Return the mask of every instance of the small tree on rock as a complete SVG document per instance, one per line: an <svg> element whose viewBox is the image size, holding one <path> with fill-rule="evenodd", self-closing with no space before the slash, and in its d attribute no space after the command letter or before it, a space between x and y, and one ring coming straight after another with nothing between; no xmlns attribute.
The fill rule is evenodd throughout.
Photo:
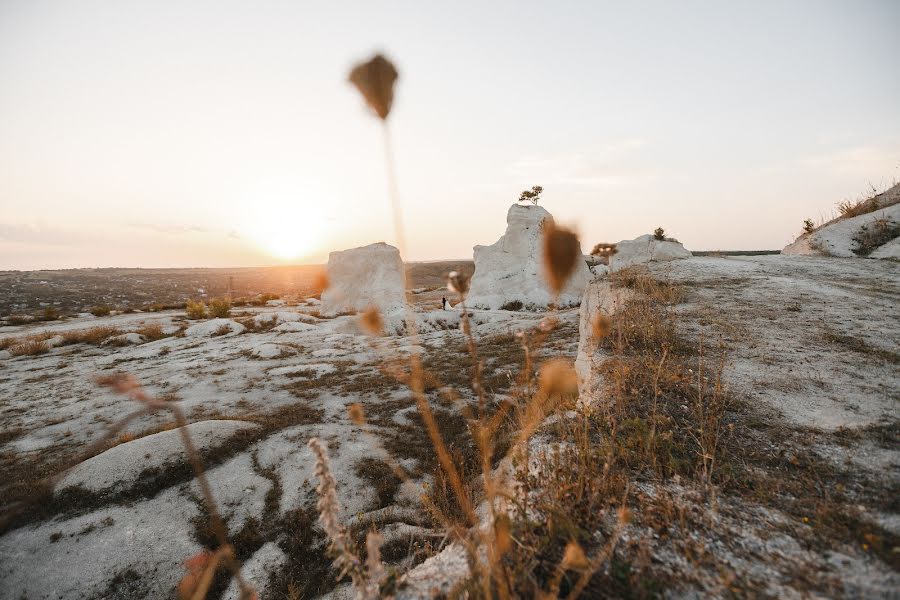
<svg viewBox="0 0 900 600"><path fill-rule="evenodd" d="M536 206L543 191L543 186L533 186L530 190L526 190L521 193L518 201L520 202L529 201Z"/></svg>
<svg viewBox="0 0 900 600"><path fill-rule="evenodd" d="M657 240L661 241L665 241L666 238L664 229L661 227L659 227L654 230L654 238Z"/></svg>
<svg viewBox="0 0 900 600"><path fill-rule="evenodd" d="M803 231L808 234L813 232L815 228L814 222L810 219L809 220L808 218L804 220L803 227Z"/></svg>

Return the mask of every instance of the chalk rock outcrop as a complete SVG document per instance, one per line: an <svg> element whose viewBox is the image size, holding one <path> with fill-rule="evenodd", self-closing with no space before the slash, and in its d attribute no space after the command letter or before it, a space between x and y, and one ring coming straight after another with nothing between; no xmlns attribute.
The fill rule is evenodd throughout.
<svg viewBox="0 0 900 600"><path fill-rule="evenodd" d="M507 213L507 227L503 236L491 246L474 246L475 269L466 302L469 307L495 310L520 303L523 309L537 310L546 308L553 299L543 274L543 249L541 237L545 220L554 218L547 210L539 206L513 204ZM587 265L583 260L579 260L556 304L562 307L575 306L579 304L585 288L592 277Z"/></svg>
<svg viewBox="0 0 900 600"><path fill-rule="evenodd" d="M785 247L781 253L787 255L810 255L844 257L855 257L859 256L856 252L859 248L859 238L868 228L881 227L894 230L900 227L900 203L851 218L840 218L808 234L803 234L794 242ZM896 238L873 251L869 256L873 258L891 258L891 253L896 253L896 246L892 252L891 245Z"/></svg>
<svg viewBox="0 0 900 600"><path fill-rule="evenodd" d="M897 237L881 246L870 254L870 258L885 259L900 260L900 237Z"/></svg>
<svg viewBox="0 0 900 600"><path fill-rule="evenodd" d="M657 240L652 234L647 234L632 240L625 240L616 244L616 253L610 259L610 271L616 271L629 266L646 263L668 261L685 258L689 258L693 255L680 243L674 240Z"/></svg>
<svg viewBox="0 0 900 600"><path fill-rule="evenodd" d="M384 316L404 310L405 300L403 265L398 249L383 242L347 250L331 252L327 265L328 287L322 294L320 311L323 316L334 316L342 313L359 312L373 306L379 309Z"/></svg>
<svg viewBox="0 0 900 600"><path fill-rule="evenodd" d="M601 332L595 326L595 321L599 318L609 319L616 311L622 308L631 296L632 290L625 288L614 288L608 279L593 282L586 289L580 308L578 349L574 367L578 377L579 395L578 404L584 406L594 406L602 397L603 380L597 369L597 365L606 357L601 356L602 352L599 347L600 339L597 334Z"/></svg>

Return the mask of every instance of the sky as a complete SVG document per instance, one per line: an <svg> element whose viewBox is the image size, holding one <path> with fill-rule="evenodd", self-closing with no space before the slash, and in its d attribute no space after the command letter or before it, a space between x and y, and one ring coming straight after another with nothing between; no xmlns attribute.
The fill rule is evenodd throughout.
<svg viewBox="0 0 900 600"><path fill-rule="evenodd" d="M384 240L395 244L385 164L384 133L346 77L354 63L382 51L401 72L389 125L410 260L471 258L473 245L493 243L504 231L506 212L522 190L539 184L546 188L541 202L559 221L578 230L585 252L595 243L632 239L660 226L693 250L777 249L794 240L805 218L828 219L836 203L900 179L899 3L895 0L698 2L431 2L181 1L177 2L0 0L0 268L248 266L324 262L329 252Z"/></svg>

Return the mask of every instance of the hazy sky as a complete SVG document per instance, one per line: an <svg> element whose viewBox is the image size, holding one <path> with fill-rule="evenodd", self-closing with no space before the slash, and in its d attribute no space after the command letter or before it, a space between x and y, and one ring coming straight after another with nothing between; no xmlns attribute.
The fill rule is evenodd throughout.
<svg viewBox="0 0 900 600"><path fill-rule="evenodd" d="M391 120L411 259L470 258L472 245L493 243L504 229L505 212L524 187L545 186L544 205L562 222L578 227L586 251L595 242L632 238L661 226L693 249L779 249L797 234L804 218L827 216L836 202L900 177L899 1L649 2L375 2L81 1L0 0L0 269L99 266L239 266L296 262L321 261L332 250L394 238L386 189L381 131L345 78L352 63L382 49L402 73Z"/></svg>

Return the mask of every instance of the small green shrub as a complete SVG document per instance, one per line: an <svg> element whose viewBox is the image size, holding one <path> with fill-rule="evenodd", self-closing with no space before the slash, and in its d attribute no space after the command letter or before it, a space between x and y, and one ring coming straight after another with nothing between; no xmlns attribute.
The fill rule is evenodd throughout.
<svg viewBox="0 0 900 600"><path fill-rule="evenodd" d="M226 298L214 299L209 302L209 312L210 316L218 318L226 318L230 316L231 304L230 300Z"/></svg>
<svg viewBox="0 0 900 600"><path fill-rule="evenodd" d="M543 186L533 186L530 190L526 190L521 193L518 201L523 202L527 201L531 203L536 206L538 202L543 191Z"/></svg>
<svg viewBox="0 0 900 600"><path fill-rule="evenodd" d="M195 301L189 299L186 303L185 308L186 314L189 319L202 319L207 317L207 307L203 302Z"/></svg>
<svg viewBox="0 0 900 600"><path fill-rule="evenodd" d="M97 317L108 316L111 312L111 308L107 305L97 305L92 307L89 311L91 314Z"/></svg>
<svg viewBox="0 0 900 600"><path fill-rule="evenodd" d="M808 218L803 221L803 231L808 234L814 232L815 228L814 222Z"/></svg>
<svg viewBox="0 0 900 600"><path fill-rule="evenodd" d="M666 240L665 231L662 227L659 227L654 230L653 234L655 239L659 241L664 241Z"/></svg>

